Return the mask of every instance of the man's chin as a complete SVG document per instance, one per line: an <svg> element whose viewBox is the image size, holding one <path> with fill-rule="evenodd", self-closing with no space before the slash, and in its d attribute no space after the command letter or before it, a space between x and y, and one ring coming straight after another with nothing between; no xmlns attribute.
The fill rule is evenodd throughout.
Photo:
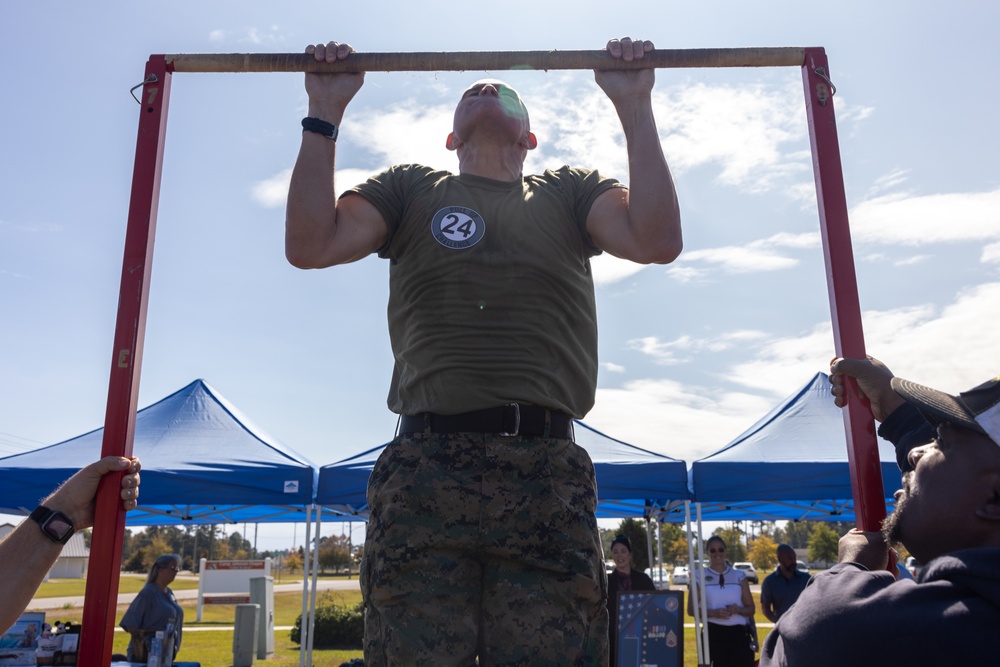
<svg viewBox="0 0 1000 667"><path fill-rule="evenodd" d="M902 498L898 498L893 512L883 521L882 532L887 543L892 547L897 549L906 543L902 531L902 520L905 515L907 502L907 497L903 496Z"/></svg>

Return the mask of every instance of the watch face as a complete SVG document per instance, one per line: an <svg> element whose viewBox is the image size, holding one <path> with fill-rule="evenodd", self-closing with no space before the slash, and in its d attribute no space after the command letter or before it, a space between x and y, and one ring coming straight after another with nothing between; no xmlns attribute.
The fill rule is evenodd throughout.
<svg viewBox="0 0 1000 667"><path fill-rule="evenodd" d="M61 541L70 535L73 531L73 525L62 514L57 512L52 515L45 523L43 529L56 540Z"/></svg>

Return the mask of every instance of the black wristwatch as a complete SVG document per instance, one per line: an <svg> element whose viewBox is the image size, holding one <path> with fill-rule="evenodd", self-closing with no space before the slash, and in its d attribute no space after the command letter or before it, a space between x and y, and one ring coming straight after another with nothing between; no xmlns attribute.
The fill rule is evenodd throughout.
<svg viewBox="0 0 1000 667"><path fill-rule="evenodd" d="M73 523L66 515L61 512L51 510L43 506L38 506L28 517L39 524L41 530L48 538L57 543L65 545L74 533L75 529Z"/></svg>

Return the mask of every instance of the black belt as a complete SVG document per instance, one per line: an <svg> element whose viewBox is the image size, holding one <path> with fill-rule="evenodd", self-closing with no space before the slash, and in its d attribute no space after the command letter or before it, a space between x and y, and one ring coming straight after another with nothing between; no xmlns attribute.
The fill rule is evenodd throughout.
<svg viewBox="0 0 1000 667"><path fill-rule="evenodd" d="M400 434L428 431L443 434L464 432L477 433L494 433L504 436L544 436L563 439L573 439L573 418L568 414L529 404L510 403L499 407L451 415L428 413L400 416Z"/></svg>

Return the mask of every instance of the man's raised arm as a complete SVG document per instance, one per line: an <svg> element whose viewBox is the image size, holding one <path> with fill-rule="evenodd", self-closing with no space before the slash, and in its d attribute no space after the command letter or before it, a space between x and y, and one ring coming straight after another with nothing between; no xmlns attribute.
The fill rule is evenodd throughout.
<svg viewBox="0 0 1000 667"><path fill-rule="evenodd" d="M285 253L289 262L299 268L320 268L355 261L368 255L384 243L387 232L384 221L375 207L360 197L349 197L341 202L337 201L334 186L336 140L346 107L363 84L364 73L319 74L308 72L305 76L306 91L309 97L309 115L303 122L302 145L291 177L286 208ZM314 55L317 61L333 62L347 58L353 50L348 44L329 43L325 45L309 45L305 53Z"/></svg>
<svg viewBox="0 0 1000 667"><path fill-rule="evenodd" d="M629 189L616 188L601 195L595 202L587 221L587 231L599 247L615 256L642 263L669 263L679 255L683 247L679 207L672 177L662 151L652 109L651 94L655 78L652 68L635 70L595 70L595 79L613 103L622 124L626 140L629 164ZM654 49L650 41L625 39L609 41L607 47L610 57L633 61Z"/></svg>

